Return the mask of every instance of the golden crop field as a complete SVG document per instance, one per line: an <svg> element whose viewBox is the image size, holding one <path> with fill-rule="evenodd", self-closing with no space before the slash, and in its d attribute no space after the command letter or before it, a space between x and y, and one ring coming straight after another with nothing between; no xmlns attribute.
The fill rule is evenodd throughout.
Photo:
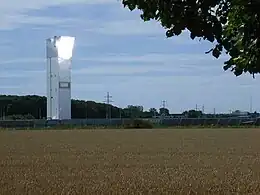
<svg viewBox="0 0 260 195"><path fill-rule="evenodd" d="M48 195L57 194L166 194L260 194L260 129L203 129L184 129L180 130L93 130L49 131L0 131L0 194L28 194L37 195L44 194Z"/></svg>

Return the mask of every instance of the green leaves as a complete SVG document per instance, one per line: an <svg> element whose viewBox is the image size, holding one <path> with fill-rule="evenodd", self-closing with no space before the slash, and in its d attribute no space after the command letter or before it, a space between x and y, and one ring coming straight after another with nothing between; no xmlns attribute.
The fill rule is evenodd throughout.
<svg viewBox="0 0 260 195"><path fill-rule="evenodd" d="M190 37L192 40L195 39L196 35L195 34L191 32L190 35Z"/></svg>
<svg viewBox="0 0 260 195"><path fill-rule="evenodd" d="M215 58L219 58L219 57L221 53L218 48L214 48L212 52L212 54Z"/></svg>
<svg viewBox="0 0 260 195"><path fill-rule="evenodd" d="M236 76L240 75L244 72L248 72L251 74L260 73L260 2L256 1L240 0L122 0L123 4L131 10L138 9L142 11L141 18L145 21L152 20L158 20L166 30L166 37L178 36L187 28L190 32L190 38L195 39L196 37L201 38L215 44L215 48L205 53L211 53L215 58L219 58L223 51L224 50L231 57L224 65L223 69L226 70L230 69Z"/></svg>
<svg viewBox="0 0 260 195"><path fill-rule="evenodd" d="M225 71L231 68L232 65L229 63L227 62L229 61L225 62L225 64L223 68Z"/></svg>
<svg viewBox="0 0 260 195"><path fill-rule="evenodd" d="M174 33L172 29L168 30L167 29L166 34L167 38L174 36Z"/></svg>

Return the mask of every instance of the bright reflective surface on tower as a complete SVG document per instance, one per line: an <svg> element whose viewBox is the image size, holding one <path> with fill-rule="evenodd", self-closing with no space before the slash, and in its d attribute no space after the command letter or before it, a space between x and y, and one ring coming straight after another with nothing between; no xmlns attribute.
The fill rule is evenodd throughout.
<svg viewBox="0 0 260 195"><path fill-rule="evenodd" d="M62 36L58 39L56 39L55 44L56 47L58 52L58 57L62 59L60 60L68 60L72 58L72 56L74 45L75 39L74 37Z"/></svg>

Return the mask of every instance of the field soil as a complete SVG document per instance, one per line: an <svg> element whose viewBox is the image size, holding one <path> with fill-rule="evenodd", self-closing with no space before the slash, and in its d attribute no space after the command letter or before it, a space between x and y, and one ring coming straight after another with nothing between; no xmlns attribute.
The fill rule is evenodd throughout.
<svg viewBox="0 0 260 195"><path fill-rule="evenodd" d="M43 131L0 131L0 194L6 195L11 194L28 194L37 195L44 194L48 195L55 194L171 194L260 194L260 129L203 129L161 130L59 130L53 131L49 130Z"/></svg>

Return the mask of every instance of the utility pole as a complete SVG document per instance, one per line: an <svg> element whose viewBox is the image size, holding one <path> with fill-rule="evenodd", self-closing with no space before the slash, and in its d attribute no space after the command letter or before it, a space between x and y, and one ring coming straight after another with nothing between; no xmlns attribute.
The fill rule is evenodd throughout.
<svg viewBox="0 0 260 195"><path fill-rule="evenodd" d="M195 110L197 111L198 109L198 105L196 104Z"/></svg>
<svg viewBox="0 0 260 195"><path fill-rule="evenodd" d="M166 108L166 100L162 100L164 101L161 101L161 107L163 110L162 114L161 112L160 115L160 119L161 117L160 121L162 124L162 120L165 118L166 112L165 114Z"/></svg>
<svg viewBox="0 0 260 195"><path fill-rule="evenodd" d="M202 106L202 112L204 115L204 103Z"/></svg>
<svg viewBox="0 0 260 195"><path fill-rule="evenodd" d="M110 103L114 101L111 100L112 97L109 93L108 91L106 96L105 96L106 110L106 119L110 119L111 117L111 107Z"/></svg>
<svg viewBox="0 0 260 195"><path fill-rule="evenodd" d="M166 108L166 100L163 100L162 103L162 108Z"/></svg>
<svg viewBox="0 0 260 195"><path fill-rule="evenodd" d="M165 116L166 114L165 110L166 112L166 107L167 101L165 100L164 99L161 103L161 108L163 108L163 113L161 115Z"/></svg>

